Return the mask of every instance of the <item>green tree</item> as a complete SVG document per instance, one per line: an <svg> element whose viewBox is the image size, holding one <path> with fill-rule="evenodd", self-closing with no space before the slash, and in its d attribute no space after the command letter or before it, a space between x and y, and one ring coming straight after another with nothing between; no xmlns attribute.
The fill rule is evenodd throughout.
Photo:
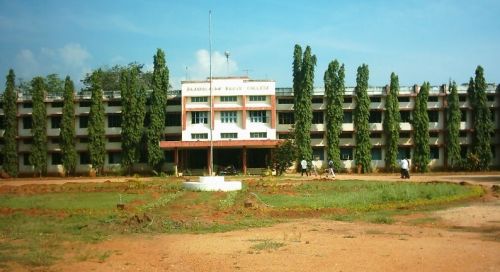
<svg viewBox="0 0 500 272"><path fill-rule="evenodd" d="M16 177L18 174L18 165L17 142L16 138L18 133L17 126L17 94L15 88L15 73L11 68L6 78L6 87L3 98L4 110L4 127L5 131L3 136L4 140L4 146L2 150L3 160L3 169L9 176Z"/></svg>
<svg viewBox="0 0 500 272"><path fill-rule="evenodd" d="M356 105L354 111L354 124L356 143L356 147L354 157L357 166L361 168L360 171L363 173L367 173L371 172L371 149L369 125L369 116L370 112L369 108L370 102L367 91L368 87L369 73L368 65L364 64L357 68L357 78L356 80L357 84L355 88L356 98Z"/></svg>
<svg viewBox="0 0 500 272"><path fill-rule="evenodd" d="M102 71L99 69L93 72L90 78L91 102L88 125L89 144L88 145L92 167L98 175L102 174L104 166L106 152L105 143L105 130L104 115L105 115L103 103L102 76Z"/></svg>
<svg viewBox="0 0 500 272"><path fill-rule="evenodd" d="M326 99L327 103L326 108L326 127L327 149L327 156L329 160L332 160L334 170L339 171L342 166L340 155L340 150L339 146L340 140L339 138L342 130L343 116L343 98L345 91L344 79L345 77L345 69L343 63L340 67L338 60L333 60L329 65L327 70L324 75L324 80Z"/></svg>
<svg viewBox="0 0 500 272"><path fill-rule="evenodd" d="M293 139L289 138L284 141L277 147L273 153L272 163L273 163L275 170L276 168L277 175L282 175L286 170L292 166L296 158L296 147L294 143Z"/></svg>
<svg viewBox="0 0 500 272"><path fill-rule="evenodd" d="M391 73L391 77L390 82L389 91L386 97L386 102L385 104L386 108L383 125L384 127L386 146L385 163L387 171L394 172L398 167L397 160L398 148L400 125L401 116L400 118L398 97L399 93L399 81L398 77L395 73Z"/></svg>
<svg viewBox="0 0 500 272"><path fill-rule="evenodd" d="M415 105L413 113L413 117L414 143L414 150L413 163L416 168L418 172L428 172L428 165L430 161L429 134L429 119L427 110L427 106L430 86L429 82L424 82L416 98Z"/></svg>
<svg viewBox="0 0 500 272"><path fill-rule="evenodd" d="M46 76L45 80L47 88L47 93L50 94L62 94L64 91L65 86L65 82L61 79L60 79L58 74L50 74Z"/></svg>
<svg viewBox="0 0 500 272"><path fill-rule="evenodd" d="M473 109L473 124L474 128L473 139L473 151L478 157L480 159L479 164L479 170L487 170L493 158L491 150L491 135L494 130L490 109L488 108L486 94L487 84L484 77L484 71L481 66L477 66L475 73L475 77L473 91L473 101L472 105Z"/></svg>
<svg viewBox="0 0 500 272"><path fill-rule="evenodd" d="M122 71L135 67L141 69L145 66L143 64L139 64L135 62L133 62L125 66L120 65L116 65L111 67L105 66L100 68L102 76L102 89L106 91L116 91L121 90L120 82L121 76ZM152 89L151 81L152 77L152 72L148 72L142 73L142 71L139 75L138 81L145 86L145 89ZM91 77L92 73L88 73L83 80L84 85L89 86L91 85Z"/></svg>
<svg viewBox="0 0 500 272"><path fill-rule="evenodd" d="M459 101L456 83L455 82L451 83L451 81L449 85L450 91L448 98L447 125L447 130L448 136L446 140L447 145L446 145L448 156L449 168L454 169L460 167L462 161L460 153L459 132L460 125L461 119L461 112L459 106Z"/></svg>
<svg viewBox="0 0 500 272"><path fill-rule="evenodd" d="M46 86L42 77L34 77L31 84L32 88L32 99L33 103L32 122L32 127L31 131L33 136L33 142L31 152L29 159L34 168L35 174L42 175L46 174L47 166L47 135L46 126L47 122L46 118L46 108L44 100L45 98Z"/></svg>
<svg viewBox="0 0 500 272"><path fill-rule="evenodd" d="M60 131L61 144L62 156L62 161L64 169L65 175L71 175L75 173L76 166L77 160L77 155L75 147L75 128L74 119L75 115L74 104L74 95L75 91L73 83L69 76L67 76L64 83L64 102L62 119Z"/></svg>
<svg viewBox="0 0 500 272"><path fill-rule="evenodd" d="M154 68L152 80L152 86L153 90L151 96L150 123L147 136L147 143L148 161L151 167L159 172L164 157L163 152L160 148L159 143L163 137L165 125L165 119L167 103L167 93L169 85L169 71L167 65L166 66L165 53L159 48L154 58Z"/></svg>
<svg viewBox="0 0 500 272"><path fill-rule="evenodd" d="M122 164L130 176L131 172L131 169L134 163L138 161L140 155L141 145L141 140L143 136L144 127L143 126L145 115L145 103L146 99L144 87L139 82L139 77L141 72L139 65L122 70L120 79L122 103L122 128L121 132L122 136Z"/></svg>
<svg viewBox="0 0 500 272"><path fill-rule="evenodd" d="M294 86L294 98L295 105L294 112L296 117L295 120L295 142L297 146L299 160L304 159L311 162L312 156L310 130L312 123L312 98L314 79L314 67L316 64L316 57L311 53L311 49L308 45L303 55L302 61L294 60ZM296 45L295 49L294 58L299 56L299 49L301 47ZM300 71L296 71L297 67L295 67L297 63L301 63Z"/></svg>

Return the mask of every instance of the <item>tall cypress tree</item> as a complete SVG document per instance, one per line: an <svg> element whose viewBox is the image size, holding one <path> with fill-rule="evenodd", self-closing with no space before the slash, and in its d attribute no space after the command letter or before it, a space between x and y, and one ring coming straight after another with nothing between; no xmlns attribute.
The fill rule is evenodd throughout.
<svg viewBox="0 0 500 272"><path fill-rule="evenodd" d="M481 66L477 66L475 73L474 88L474 100L473 105L474 119L474 131L473 150L479 159L479 166L480 170L484 170L488 169L492 159L491 144L491 134L494 130L491 113L487 105L486 93L487 85L484 76L484 71Z"/></svg>
<svg viewBox="0 0 500 272"><path fill-rule="evenodd" d="M77 155L75 147L75 129L74 118L75 114L74 105L74 95L75 91L73 82L68 75L64 82L64 102L62 119L60 132L61 144L62 156L62 160L64 171L66 175L71 175L75 173L77 159Z"/></svg>
<svg viewBox="0 0 500 272"><path fill-rule="evenodd" d="M138 161L140 155L141 141L144 129L143 126L145 114L145 101L146 99L144 87L139 85L138 80L140 72L140 67L134 65L122 70L120 78L120 85L122 101L122 128L121 132L122 136L122 164L130 176L132 165Z"/></svg>
<svg viewBox="0 0 500 272"><path fill-rule="evenodd" d="M345 69L343 64L339 68L339 62L335 60L329 63L329 65L327 70L324 75L325 92L327 101L326 110L326 126L327 148L327 153L328 159L332 160L334 169L335 171L339 171L341 168L340 148L339 147L340 140L339 138L342 130L343 116L343 98L345 91L344 81L345 75Z"/></svg>
<svg viewBox="0 0 500 272"><path fill-rule="evenodd" d="M430 86L429 82L424 82L418 94L415 102L414 113L413 125L414 133L414 151L413 162L415 166L419 172L428 172L428 165L430 161L429 134L429 119L427 111L427 106Z"/></svg>
<svg viewBox="0 0 500 272"><path fill-rule="evenodd" d="M294 48L293 65L293 83L294 105L294 109L296 109L298 104L301 99L302 92L301 89L302 75L301 71L302 67L302 49L300 45L296 44Z"/></svg>
<svg viewBox="0 0 500 272"><path fill-rule="evenodd" d="M356 147L354 157L356 164L361 167L361 173L367 173L371 172L371 148L369 126L369 115L370 113L369 108L370 100L367 92L368 86L369 72L368 65L364 64L357 68L357 78L356 80L357 84L355 89L356 97L356 105L354 111L354 122L356 143Z"/></svg>
<svg viewBox="0 0 500 272"><path fill-rule="evenodd" d="M400 117L398 97L399 93L399 81L398 77L395 73L391 73L391 77L390 82L389 91L386 97L386 108L383 126L384 124L385 140L386 148L385 161L386 169L392 173L398 167L397 160L398 148L400 125Z"/></svg>
<svg viewBox="0 0 500 272"><path fill-rule="evenodd" d="M105 115L103 103L102 76L101 69L93 72L90 79L91 83L90 90L91 88L91 102L88 125L89 144L88 145L92 167L96 172L97 175L101 175L103 171L106 153L105 142L105 132L104 115Z"/></svg>
<svg viewBox="0 0 500 272"><path fill-rule="evenodd" d="M47 136L46 123L47 125L46 116L46 108L44 100L45 96L46 88L43 77L34 77L31 83L32 89L33 112L32 113L32 127L31 131L33 136L33 142L30 157L30 163L33 165L35 173L41 176L46 174L47 166Z"/></svg>
<svg viewBox="0 0 500 272"><path fill-rule="evenodd" d="M18 163L17 144L16 137L18 133L17 120L17 103L16 105L17 96L15 88L15 73L11 68L6 78L6 87L3 100L4 108L4 127L5 131L3 136L4 140L4 147L2 151L3 159L3 170L10 176L15 178L18 174Z"/></svg>
<svg viewBox="0 0 500 272"><path fill-rule="evenodd" d="M457 169L460 165L462 160L460 154L459 131L461 119L461 112L459 106L459 101L456 83L449 83L450 93L448 97L447 130L448 136L446 140L447 146L446 144L448 156L449 168L453 169Z"/></svg>
<svg viewBox="0 0 500 272"><path fill-rule="evenodd" d="M165 119L167 103L167 93L169 85L169 71L167 65L166 66L165 53L159 48L154 58L154 68L152 80L153 90L151 95L150 124L148 131L147 141L148 159L150 166L159 171L164 157L163 153L159 146L159 143L163 137L165 125Z"/></svg>
<svg viewBox="0 0 500 272"><path fill-rule="evenodd" d="M316 64L316 57L311 53L311 49L308 45L304 52L300 70L298 74L295 73L295 66L294 69L294 76L298 76L297 81L294 77L294 85L297 85L298 91L295 97L295 108L294 110L296 118L295 131L296 143L298 150L298 160L305 159L309 162L312 158L310 130L312 123L312 98L314 79L314 67ZM294 67L296 62L294 61Z"/></svg>

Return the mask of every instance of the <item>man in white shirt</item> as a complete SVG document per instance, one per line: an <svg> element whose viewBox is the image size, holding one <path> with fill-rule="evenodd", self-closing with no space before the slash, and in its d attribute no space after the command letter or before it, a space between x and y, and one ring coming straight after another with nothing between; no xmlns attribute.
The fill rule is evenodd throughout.
<svg viewBox="0 0 500 272"><path fill-rule="evenodd" d="M301 165L301 175L302 177L305 171L306 175L307 177L308 175L307 166L307 162L304 158L303 161L302 159L300 163Z"/></svg>
<svg viewBox="0 0 500 272"><path fill-rule="evenodd" d="M409 172L409 163L408 159L404 158L405 159L402 159L400 163L401 165L401 178L405 179L406 178L410 179Z"/></svg>

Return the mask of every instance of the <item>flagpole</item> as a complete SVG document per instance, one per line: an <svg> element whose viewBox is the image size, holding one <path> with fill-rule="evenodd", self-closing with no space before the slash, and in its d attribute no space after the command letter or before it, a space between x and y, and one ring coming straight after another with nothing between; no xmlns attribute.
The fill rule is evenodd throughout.
<svg viewBox="0 0 500 272"><path fill-rule="evenodd" d="M214 119L213 112L213 107L212 86L212 55L211 34L211 10L209 10L209 76L210 104L210 121L209 119L210 125L210 146L209 167L209 176L213 176L213 117Z"/></svg>

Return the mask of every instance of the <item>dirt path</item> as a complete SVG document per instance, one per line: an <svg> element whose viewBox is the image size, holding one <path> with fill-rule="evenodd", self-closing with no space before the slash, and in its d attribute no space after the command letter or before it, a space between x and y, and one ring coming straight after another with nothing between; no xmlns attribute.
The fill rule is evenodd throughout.
<svg viewBox="0 0 500 272"><path fill-rule="evenodd" d="M243 230L223 233L196 235L191 234L157 235L138 235L117 238L97 244L84 246L80 251L82 255L97 256L110 256L101 262L94 258L88 258L93 261L79 261L73 256L66 256L66 260L46 269L50 271L500 271L500 200L494 195L486 199L466 206L397 218L397 223L391 225L373 224L358 222L354 223L313 219L298 220L265 228ZM412 176L412 182L420 181L445 180L455 182L465 181L491 186L500 182L500 175L490 173L486 175L472 176L468 175ZM382 175L341 175L341 179L399 180L397 177ZM45 180L44 182L51 183L55 180ZM260 245L265 249L254 248ZM272 249L272 244L278 248ZM90 181L83 179L79 182Z"/></svg>

